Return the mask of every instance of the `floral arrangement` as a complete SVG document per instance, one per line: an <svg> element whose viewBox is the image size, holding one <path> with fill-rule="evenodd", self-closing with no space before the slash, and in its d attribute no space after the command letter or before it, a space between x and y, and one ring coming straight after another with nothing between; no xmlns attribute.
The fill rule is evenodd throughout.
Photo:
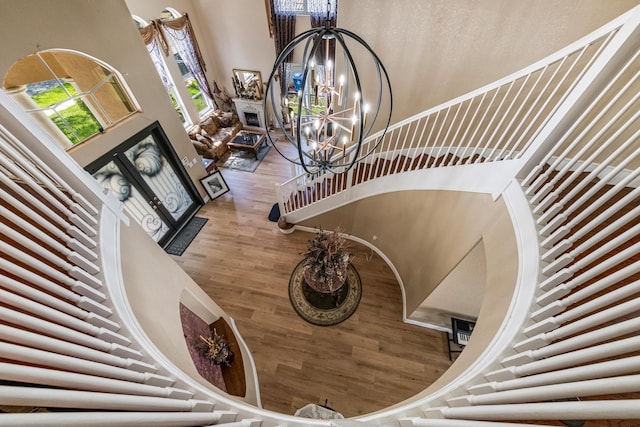
<svg viewBox="0 0 640 427"><path fill-rule="evenodd" d="M206 338L200 335L200 339L202 342L200 346L207 358L214 364L219 365L230 366L234 358L234 354L226 340L216 333L215 328L213 334L210 338Z"/></svg>
<svg viewBox="0 0 640 427"><path fill-rule="evenodd" d="M326 233L320 230L316 237L308 242L307 251L303 253L305 258L304 263L304 278L307 284L316 291L326 293L334 292L342 286L346 280L347 268L349 262L348 243L342 232L339 229L332 232Z"/></svg>

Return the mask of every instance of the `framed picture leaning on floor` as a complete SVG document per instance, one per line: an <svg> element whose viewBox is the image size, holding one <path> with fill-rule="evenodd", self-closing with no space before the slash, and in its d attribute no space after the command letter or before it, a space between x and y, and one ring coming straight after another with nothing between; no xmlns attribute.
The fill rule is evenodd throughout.
<svg viewBox="0 0 640 427"><path fill-rule="evenodd" d="M225 193L229 191L229 189L220 171L216 171L211 174L199 180L212 201L213 200Z"/></svg>

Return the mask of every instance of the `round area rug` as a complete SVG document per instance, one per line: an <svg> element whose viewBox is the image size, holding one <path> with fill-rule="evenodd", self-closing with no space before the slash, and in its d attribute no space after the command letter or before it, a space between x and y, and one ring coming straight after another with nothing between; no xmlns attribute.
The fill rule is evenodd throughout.
<svg viewBox="0 0 640 427"><path fill-rule="evenodd" d="M355 267L350 263L347 269L347 283L332 295L323 294L316 292L307 285L303 277L303 260L293 270L289 283L289 297L293 307L299 316L309 323L321 326L328 326L337 324L349 318L356 310L361 298L362 292L361 279Z"/></svg>

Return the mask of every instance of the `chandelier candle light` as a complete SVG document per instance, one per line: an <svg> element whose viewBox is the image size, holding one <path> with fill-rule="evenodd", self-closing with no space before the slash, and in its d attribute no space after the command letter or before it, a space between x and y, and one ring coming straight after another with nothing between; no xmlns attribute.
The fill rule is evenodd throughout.
<svg viewBox="0 0 640 427"><path fill-rule="evenodd" d="M325 172L340 173L348 171L359 161L371 154L382 140L390 123L392 107L392 95L389 77L379 58L365 41L350 31L329 25L329 11L325 26L311 29L295 37L283 50L276 61L266 86L265 107L270 100L277 125L283 132L286 139L297 148L297 157L288 157L274 145L267 129L268 140L284 158L302 167L305 173L312 174ZM285 93L281 94L275 77L284 78L285 60L297 47L303 48L300 78L291 91L285 83ZM354 57L369 63L366 72L357 72ZM372 130L378 131L373 137L366 140ZM331 41L335 41L335 56L332 51ZM317 64L315 58L323 58Z"/></svg>

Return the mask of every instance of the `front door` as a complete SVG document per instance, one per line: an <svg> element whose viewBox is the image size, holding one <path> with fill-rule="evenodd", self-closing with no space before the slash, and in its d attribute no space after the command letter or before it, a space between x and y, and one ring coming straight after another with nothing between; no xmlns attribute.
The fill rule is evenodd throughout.
<svg viewBox="0 0 640 427"><path fill-rule="evenodd" d="M85 168L100 184L120 200L131 217L138 222L147 233L162 246L166 246L177 233L201 206L203 202L181 164L158 122L156 122Z"/></svg>

